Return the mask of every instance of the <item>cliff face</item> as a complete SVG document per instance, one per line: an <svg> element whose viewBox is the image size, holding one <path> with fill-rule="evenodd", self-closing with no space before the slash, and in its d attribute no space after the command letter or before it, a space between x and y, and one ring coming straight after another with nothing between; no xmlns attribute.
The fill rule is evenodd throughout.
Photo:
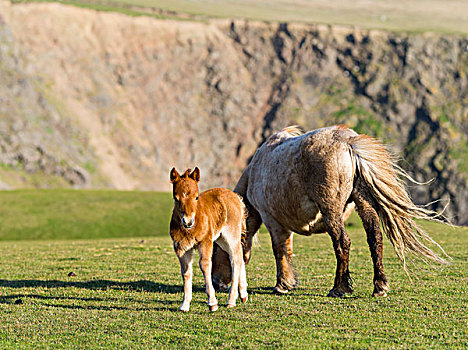
<svg viewBox="0 0 468 350"><path fill-rule="evenodd" d="M101 13L55 4L11 4L0 1L0 164L0 179L4 187L73 185L79 187L111 187L121 189L146 189L169 190L168 173L174 165L180 170L197 165L202 171L202 184L207 187L233 186L258 145L273 132L289 124L302 124L306 129L341 123L382 139L405 160L400 164L419 181L436 178L430 185L409 188L416 202L423 203L442 198L433 208L440 208L450 199L447 214L460 223L468 224L468 37L396 34L336 27L220 21L205 23L157 20L143 17L134 18L112 13Z"/></svg>

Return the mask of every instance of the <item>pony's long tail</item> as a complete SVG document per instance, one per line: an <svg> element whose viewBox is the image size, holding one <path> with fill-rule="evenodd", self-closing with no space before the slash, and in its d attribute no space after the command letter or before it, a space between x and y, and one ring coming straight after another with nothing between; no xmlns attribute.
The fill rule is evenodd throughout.
<svg viewBox="0 0 468 350"><path fill-rule="evenodd" d="M405 178L415 183L419 183L414 180L402 169L396 164L396 160L378 140L365 135L361 135L349 138L349 144L356 163L356 174L368 189L375 201L382 228L392 244L397 255L402 262L404 270L408 275L406 258L408 253L412 253L427 263L448 264L447 260L430 249L423 242L428 242L438 247L446 258L450 259L441 246L432 239L422 228L418 226L414 219L422 219L441 222L442 214L415 205L410 198L402 179Z"/></svg>

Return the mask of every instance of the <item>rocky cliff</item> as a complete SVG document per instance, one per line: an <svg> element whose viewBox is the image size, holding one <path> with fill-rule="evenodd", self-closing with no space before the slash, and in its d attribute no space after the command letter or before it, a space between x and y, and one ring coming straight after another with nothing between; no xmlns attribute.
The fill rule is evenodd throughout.
<svg viewBox="0 0 468 350"><path fill-rule="evenodd" d="M440 209L450 200L447 214L463 225L468 222L468 37L431 34L402 34L327 26L214 20L209 22L158 20L147 17L136 18L114 13L103 13L56 4L16 4L0 1L0 181L4 188L73 186L78 187L169 190L168 173L172 165L182 169L199 165L205 187L233 186L258 145L273 132L291 123L313 128L339 123L384 140L403 159L401 165L419 181L435 179L430 185L409 188L413 197L419 204L441 199L432 209Z"/></svg>

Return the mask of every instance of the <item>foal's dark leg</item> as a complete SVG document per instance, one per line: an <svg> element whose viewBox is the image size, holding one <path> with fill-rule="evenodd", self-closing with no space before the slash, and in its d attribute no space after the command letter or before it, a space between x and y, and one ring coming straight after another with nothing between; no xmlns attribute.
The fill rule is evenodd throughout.
<svg viewBox="0 0 468 350"><path fill-rule="evenodd" d="M277 271L277 281L273 291L276 294L283 294L288 292L288 290L292 289L297 285L297 281L294 270L291 264L292 250L292 233L286 230L272 218L267 218L264 222L270 234L272 242L272 246L275 256Z"/></svg>
<svg viewBox="0 0 468 350"><path fill-rule="evenodd" d="M358 185L353 193L353 199L356 205L358 213L362 220L367 236L367 241L369 246L374 267L374 274L373 281L374 287L373 296L386 296L390 288L383 270L383 249L382 234L379 225L379 218L372 200L366 189L363 188Z"/></svg>
<svg viewBox="0 0 468 350"><path fill-rule="evenodd" d="M231 275L232 271L229 255L223 250L219 247L217 243L214 243L213 246L212 269L212 280L215 290L220 291L224 291L228 290L228 286L231 281Z"/></svg>
<svg viewBox="0 0 468 350"><path fill-rule="evenodd" d="M327 212L326 210L322 210L323 217L329 234L332 240L336 258L337 264L334 286L329 292L328 296L333 297L342 297L347 293L349 294L353 292L349 270L349 254L351 242L345 230L342 215L342 213Z"/></svg>
<svg viewBox="0 0 468 350"><path fill-rule="evenodd" d="M244 261L246 265L249 262L251 257L251 251L253 238L259 229L262 223L261 217L257 210L251 206L247 201L246 203L246 208L248 215L246 222L246 229L245 238L243 243L243 247Z"/></svg>

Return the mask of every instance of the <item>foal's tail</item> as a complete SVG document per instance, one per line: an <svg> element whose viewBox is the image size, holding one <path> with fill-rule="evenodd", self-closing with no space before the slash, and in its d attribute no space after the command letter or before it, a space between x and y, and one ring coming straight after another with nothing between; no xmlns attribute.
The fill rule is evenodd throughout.
<svg viewBox="0 0 468 350"><path fill-rule="evenodd" d="M414 219L422 219L441 222L442 214L415 205L410 198L402 179L402 177L419 184L397 165L395 160L381 143L375 139L365 135L361 135L350 138L349 143L357 167L356 172L358 177L366 186L374 200L383 230L391 242L397 255L403 263L403 268L407 274L406 255L409 251L427 263L434 262L440 264L448 264L448 261L427 247L422 241L429 242L437 246L447 258L451 259L440 246L425 232L418 226Z"/></svg>

